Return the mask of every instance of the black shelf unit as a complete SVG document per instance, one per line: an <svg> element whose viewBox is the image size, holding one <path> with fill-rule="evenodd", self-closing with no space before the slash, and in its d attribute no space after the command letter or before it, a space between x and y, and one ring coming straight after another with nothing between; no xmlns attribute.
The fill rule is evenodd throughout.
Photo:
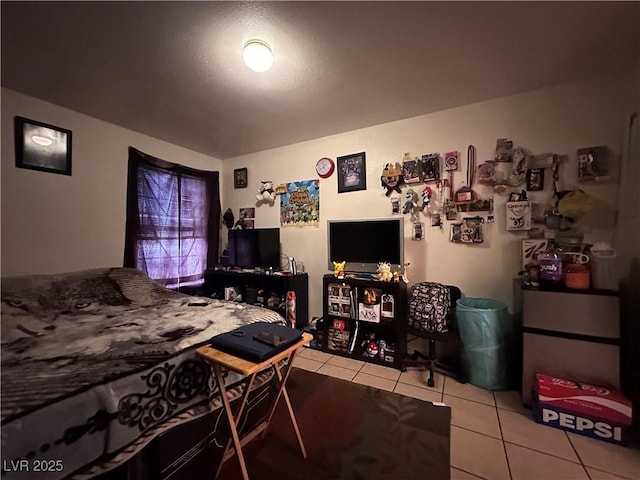
<svg viewBox="0 0 640 480"><path fill-rule="evenodd" d="M296 295L296 327L301 329L307 325L308 321L308 275L304 273L293 275L268 274L227 270L220 269L216 270L209 269L205 271L205 279L203 288L206 295L218 298L224 298L224 290L228 287L236 287L242 295L244 301L255 299L252 303L267 307L267 302L270 296L274 295L284 300L288 291L294 291ZM273 308L279 313L286 318L285 308ZM279 301L278 305L284 305L284 301ZM262 291L262 295L257 294ZM258 301L259 297L263 301Z"/></svg>
<svg viewBox="0 0 640 480"><path fill-rule="evenodd" d="M335 355L361 360L376 364L402 369L402 362L406 354L407 302L407 285L403 282L385 282L364 278L347 278L339 279L330 274L323 276L323 321L319 332L320 342L316 348ZM385 340L387 347L394 346L391 352L388 347L385 353L371 356L367 353L366 348L371 333L375 336L375 341ZM374 303L368 307L366 300L367 292L372 290L376 293Z"/></svg>

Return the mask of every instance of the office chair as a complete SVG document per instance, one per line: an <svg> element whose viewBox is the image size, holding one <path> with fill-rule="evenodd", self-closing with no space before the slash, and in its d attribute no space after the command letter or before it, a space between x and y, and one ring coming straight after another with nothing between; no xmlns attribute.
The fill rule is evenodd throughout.
<svg viewBox="0 0 640 480"><path fill-rule="evenodd" d="M458 332L455 311L457 300L462 297L460 289L454 286L449 286L428 282L415 283L411 288L409 303L413 306L409 308L407 334L428 340L429 350L427 354L415 350L410 359L405 359L401 367L404 372L408 366L427 366L429 373L427 383L429 387L435 387L434 370L453 377L462 383L466 383L466 376L463 370L460 355L453 359L439 359L436 354L436 344L441 341L456 345L459 349L461 344ZM448 288L450 302L445 322L439 325L431 324L424 321L423 311L436 308L431 299L425 298L418 293L434 287L436 292L439 286Z"/></svg>

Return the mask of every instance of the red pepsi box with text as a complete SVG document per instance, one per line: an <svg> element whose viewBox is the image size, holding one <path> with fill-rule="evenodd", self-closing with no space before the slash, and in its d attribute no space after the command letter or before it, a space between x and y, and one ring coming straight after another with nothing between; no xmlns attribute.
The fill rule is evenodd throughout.
<svg viewBox="0 0 640 480"><path fill-rule="evenodd" d="M629 431L632 420L632 404L621 392L605 387L586 384L538 373L536 377L533 410L534 419L539 423L575 433L621 445L627 445Z"/></svg>

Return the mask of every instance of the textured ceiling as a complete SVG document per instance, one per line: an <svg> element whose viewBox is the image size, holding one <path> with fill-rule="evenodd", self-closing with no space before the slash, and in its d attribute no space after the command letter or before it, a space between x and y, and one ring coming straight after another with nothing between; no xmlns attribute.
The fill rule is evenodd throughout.
<svg viewBox="0 0 640 480"><path fill-rule="evenodd" d="M222 159L529 90L606 72L626 70L637 63L640 50L640 2L629 2L248 2L2 2L1 21L2 86ZM255 36L270 43L275 57L273 68L264 74L253 73L242 63L241 46Z"/></svg>

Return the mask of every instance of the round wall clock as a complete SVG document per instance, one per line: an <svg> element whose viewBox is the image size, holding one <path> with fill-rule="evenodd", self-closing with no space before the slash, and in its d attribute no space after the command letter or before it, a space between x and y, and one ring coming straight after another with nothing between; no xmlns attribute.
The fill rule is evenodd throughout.
<svg viewBox="0 0 640 480"><path fill-rule="evenodd" d="M331 176L334 172L335 168L335 164L333 160L329 158L325 157L317 161L316 166L316 171L318 175L322 178L327 178Z"/></svg>

